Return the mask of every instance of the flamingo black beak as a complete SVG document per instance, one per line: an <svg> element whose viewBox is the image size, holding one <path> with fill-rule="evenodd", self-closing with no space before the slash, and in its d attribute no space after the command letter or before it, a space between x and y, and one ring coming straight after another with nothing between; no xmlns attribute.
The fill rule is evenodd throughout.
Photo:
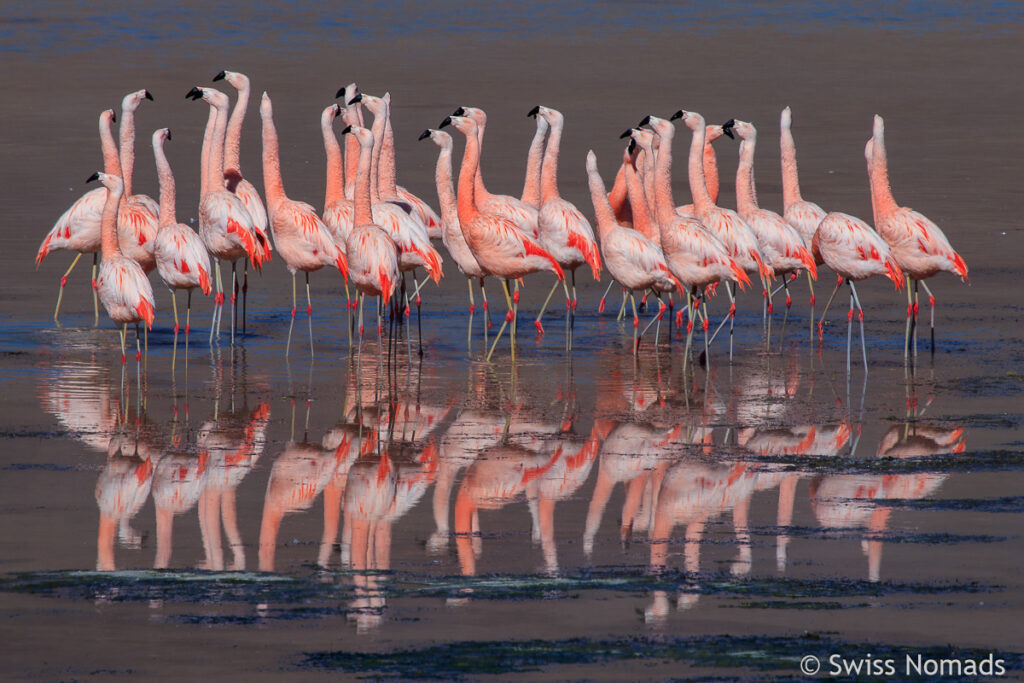
<svg viewBox="0 0 1024 683"><path fill-rule="evenodd" d="M735 125L735 119L731 119L722 125L723 134L731 139L735 139L733 129Z"/></svg>
<svg viewBox="0 0 1024 683"><path fill-rule="evenodd" d="M540 105L536 106L528 112L527 116L530 117L536 118L536 117L540 112L540 108L539 106Z"/></svg>
<svg viewBox="0 0 1024 683"><path fill-rule="evenodd" d="M337 98L341 98L345 93L346 87L341 87L337 92L335 97Z"/></svg>
<svg viewBox="0 0 1024 683"><path fill-rule="evenodd" d="M634 154L637 145L635 140L631 138L628 146L627 149L630 155Z"/></svg>
<svg viewBox="0 0 1024 683"><path fill-rule="evenodd" d="M444 128L452 123L451 116L447 116L441 123L439 127L439 128L443 129ZM458 114L454 114L452 115L458 116ZM461 111L461 106L460 109Z"/></svg>
<svg viewBox="0 0 1024 683"><path fill-rule="evenodd" d="M144 90L144 96L145 98L151 100L149 101L154 101L154 99L150 92L148 90Z"/></svg>
<svg viewBox="0 0 1024 683"><path fill-rule="evenodd" d="M632 128L625 131L620 135L620 139L631 138L633 130Z"/></svg>
<svg viewBox="0 0 1024 683"><path fill-rule="evenodd" d="M423 131L418 138L418 140L422 140L427 138L430 137L431 133L430 129L428 129Z"/></svg>
<svg viewBox="0 0 1024 683"><path fill-rule="evenodd" d="M348 134L352 132L352 125L347 125L341 132L342 135Z"/></svg>
<svg viewBox="0 0 1024 683"><path fill-rule="evenodd" d="M352 99L347 102L348 105L361 102L363 98L362 93L357 93Z"/></svg>
<svg viewBox="0 0 1024 683"><path fill-rule="evenodd" d="M92 174L86 181L86 183L89 183L98 180L100 176L99 172L97 171Z"/></svg>
<svg viewBox="0 0 1024 683"><path fill-rule="evenodd" d="M167 140L171 140L171 131L169 128L165 130L167 130L167 134L166 136Z"/></svg>
<svg viewBox="0 0 1024 683"><path fill-rule="evenodd" d="M453 112L452 116L463 116L465 115L465 111L464 107L460 106Z"/></svg>
<svg viewBox="0 0 1024 683"><path fill-rule="evenodd" d="M214 82L222 80L226 78L226 71L223 70L213 77L212 81Z"/></svg>
<svg viewBox="0 0 1024 683"><path fill-rule="evenodd" d="M642 126L649 125L651 117L650 118L650 115L644 117L638 125L638 126Z"/></svg>
<svg viewBox="0 0 1024 683"><path fill-rule="evenodd" d="M198 100L202 98L203 94L201 89L197 87L193 87L186 95L186 99L190 99L194 101Z"/></svg>

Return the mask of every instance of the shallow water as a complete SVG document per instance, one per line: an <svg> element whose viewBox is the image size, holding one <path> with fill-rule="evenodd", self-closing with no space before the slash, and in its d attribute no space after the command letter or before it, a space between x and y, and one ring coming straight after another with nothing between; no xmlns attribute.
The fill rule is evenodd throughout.
<svg viewBox="0 0 1024 683"><path fill-rule="evenodd" d="M748 3L729 9L643 4L525 5L517 15L444 3L428 13L384 3L366 14L317 2L205 16L205 5L137 14L62 2L3 22L4 134L3 202L2 415L0 575L4 677L49 679L324 676L604 679L798 676L801 656L1001 657L1016 676L1024 665L1021 642L1022 362L1017 261L1023 249L1013 143L1020 98L1004 85L1021 58L1019 10L1009 4L903 3L887 11ZM689 107L715 120L736 116L759 125L758 186L762 206L781 206L775 121L782 106L792 105L804 195L831 209L870 215L862 153L873 113L884 114L895 195L939 223L970 266L971 286L938 276L935 355L924 328L914 373L903 366L904 298L882 282L864 282L868 374L856 348L847 374L843 298L820 343L810 341L805 288L796 285L790 313L777 303L767 346L757 296L740 297L732 363L724 336L711 349L709 368L683 365L684 334L664 326L631 357L632 324L616 324L617 294L597 313L603 285L581 276L572 359L565 352L565 311L556 305L539 340L529 322L549 284L527 278L516 364L503 343L486 364L480 306L467 333L465 284L451 263L443 286L424 290L421 359L415 313L382 356L369 318L361 356L349 348L342 282L326 273L313 275L315 360L310 360L307 320L298 315L289 362L283 357L290 309L287 273L277 260L250 282L247 331L237 344L207 345L209 302L197 300L189 349L174 348L167 295L160 291L146 366L121 365L116 330L104 319L94 330L86 264L71 274L58 327L51 320L57 282L71 258L55 251L33 272L32 259L43 235L99 163L94 118L130 90L145 87L157 98L140 109L136 187L156 196L148 133L162 125L175 130L167 151L179 183L178 218L194 217L199 144L206 113L182 96L224 67L245 71L274 97L288 193L316 205L324 183L318 115L340 85L355 79L366 93L392 90L401 182L433 203L434 146L414 144L414 136L461 104L479 104L491 114L484 165L490 187L517 195L533 122L524 113L540 101L566 113L561 189L589 214L582 158L592 147L609 182L622 130L645 116ZM243 170L260 188L258 119L252 108L243 145ZM718 145L725 206L733 206L734 146ZM493 335L505 307L491 284ZM818 309L833 276L822 273Z"/></svg>

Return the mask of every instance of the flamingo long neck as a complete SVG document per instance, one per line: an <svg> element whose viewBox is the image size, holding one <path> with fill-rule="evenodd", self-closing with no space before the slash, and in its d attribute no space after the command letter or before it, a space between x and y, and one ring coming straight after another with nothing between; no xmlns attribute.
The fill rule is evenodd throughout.
<svg viewBox="0 0 1024 683"><path fill-rule="evenodd" d="M652 144L660 138L653 137L651 146L641 148L643 152L642 166L642 170L634 166L634 170L637 170L638 176L642 183L644 200L647 204L648 215L652 216L656 215L656 209L655 170L656 156Z"/></svg>
<svg viewBox="0 0 1024 683"><path fill-rule="evenodd" d="M132 193L132 182L134 163L135 130L134 119L134 110L122 108L122 118L120 126L120 149L121 173L124 185L124 196L129 197Z"/></svg>
<svg viewBox="0 0 1024 683"><path fill-rule="evenodd" d="M383 141L386 125L386 111L381 111L375 113L374 120L371 131L373 133L374 143L370 177L371 181L371 199L374 204L382 202L380 188L380 173L381 159L383 148Z"/></svg>
<svg viewBox="0 0 1024 683"><path fill-rule="evenodd" d="M333 130L333 114L326 111L322 118L321 125L326 155L326 174L325 209L336 202L344 198L345 193L343 164L341 147Z"/></svg>
<svg viewBox="0 0 1024 683"><path fill-rule="evenodd" d="M99 130L104 161L104 172L111 175L121 176L121 166L119 157L117 144L114 139L112 131L112 121L110 116L105 112L100 116L99 123Z"/></svg>
<svg viewBox="0 0 1024 683"><path fill-rule="evenodd" d="M229 120L226 135L224 159L224 168L225 172L235 171L240 177L240 143L243 124L247 109L250 92L250 85L247 78L242 87L238 89L238 98Z"/></svg>
<svg viewBox="0 0 1024 683"><path fill-rule="evenodd" d="M688 175L695 211L699 215L703 216L712 209L714 205L706 185L703 164L703 152L705 133L705 122L702 117L693 132L688 161Z"/></svg>
<svg viewBox="0 0 1024 683"><path fill-rule="evenodd" d="M887 163L887 155L884 142L884 130L878 130L873 138L872 147L872 171L870 175L870 184L877 217L884 216L899 208L893 196L889 179Z"/></svg>
<svg viewBox="0 0 1024 683"><path fill-rule="evenodd" d="M626 163L624 162L618 169L612 188L608 195L608 200L618 223L628 223L633 221L631 211L628 200L628 193L626 175Z"/></svg>
<svg viewBox="0 0 1024 683"><path fill-rule="evenodd" d="M564 123L559 117L555 121L551 126L544 155L541 176L541 203L560 199L557 184L558 161L560 149L560 141Z"/></svg>
<svg viewBox="0 0 1024 683"><path fill-rule="evenodd" d="M174 178L163 148L163 140L155 137L153 147L160 188L159 209L159 229L176 224L176 191Z"/></svg>
<svg viewBox="0 0 1024 683"><path fill-rule="evenodd" d="M369 143L365 145L360 144L354 186L354 226L373 225L371 194L371 172L372 168L373 144Z"/></svg>
<svg viewBox="0 0 1024 683"><path fill-rule="evenodd" d="M210 104L208 120L204 133L201 155L201 181L200 186L201 190L200 197L201 201L207 195L209 188L209 178L211 173L210 164L212 153L213 137L217 114L216 109Z"/></svg>
<svg viewBox="0 0 1024 683"><path fill-rule="evenodd" d="M544 151L545 139L549 127L545 119L541 115L536 115L536 131L529 149L524 187L521 199L526 204L539 208L541 203L541 174Z"/></svg>
<svg viewBox="0 0 1024 683"><path fill-rule="evenodd" d="M626 181L631 209L633 217L633 228L650 239L660 247L661 241L659 227L654 221L650 213L643 185L636 168L633 161L624 165Z"/></svg>
<svg viewBox="0 0 1024 683"><path fill-rule="evenodd" d="M384 119L384 132L380 155L378 184L381 196L390 199L397 198L396 165L394 138L390 117L390 104L386 102L382 115Z"/></svg>
<svg viewBox="0 0 1024 683"><path fill-rule="evenodd" d="M261 111L262 124L262 153L264 188L270 213L275 212L278 205L286 199L280 167L278 135L270 111L265 112Z"/></svg>
<svg viewBox="0 0 1024 683"><path fill-rule="evenodd" d="M358 139L353 135L348 135L345 142L344 192L347 199L354 200L358 166L361 149ZM342 118L343 122L347 125L362 127L361 104L357 102L345 108Z"/></svg>
<svg viewBox="0 0 1024 683"><path fill-rule="evenodd" d="M477 147L478 151L477 160L477 168L474 178L474 184L475 200L478 206L484 204L490 199L491 195L485 187L482 177L482 172L480 164L480 158L482 155L482 151L486 122L486 118L482 117L477 123ZM459 193L461 197L461 182Z"/></svg>
<svg viewBox="0 0 1024 683"><path fill-rule="evenodd" d="M873 152L874 138L872 137L866 144L865 153L872 208L872 223L877 226L879 217L878 208L878 200L877 193L872 183L874 173L873 164Z"/></svg>
<svg viewBox="0 0 1024 683"><path fill-rule="evenodd" d="M594 209L598 235L603 244L606 239L618 226L610 203L607 196L605 185L597 169L591 166L588 159L587 170L589 188Z"/></svg>
<svg viewBox="0 0 1024 683"><path fill-rule="evenodd" d="M672 145L674 134L674 127L670 124L663 126L664 132L659 129L658 134L663 137L655 161L654 183L655 187L655 215L659 224L666 225L671 222L674 211L674 204L671 185Z"/></svg>
<svg viewBox="0 0 1024 683"><path fill-rule="evenodd" d="M122 256L118 240L117 227L117 219L118 209L123 193L123 186L117 182L113 190L108 189L107 196L101 216L101 244L102 256L104 260L114 257Z"/></svg>
<svg viewBox="0 0 1024 683"><path fill-rule="evenodd" d="M741 140L740 155L736 178L736 196L738 213L742 216L757 210L758 208L754 183L753 164L754 151L756 142L755 138Z"/></svg>
<svg viewBox="0 0 1024 683"><path fill-rule="evenodd" d="M720 188L720 184L716 153L710 141L706 141L704 146L703 155L703 162L705 177L705 182L710 196L713 203L717 203Z"/></svg>
<svg viewBox="0 0 1024 683"><path fill-rule="evenodd" d="M478 134L472 132L466 136L467 141L459 176L457 206L459 221L464 233L471 222L479 213L477 206L476 187L480 156L480 146Z"/></svg>
<svg viewBox="0 0 1024 683"><path fill-rule="evenodd" d="M783 122L780 128L780 149L784 207L788 208L794 204L802 201L799 185L798 170L796 157L795 144L788 122Z"/></svg>
<svg viewBox="0 0 1024 683"><path fill-rule="evenodd" d="M457 202L453 182L452 145L446 145L441 147L436 167L435 177L441 212L443 226L446 231L459 229Z"/></svg>
<svg viewBox="0 0 1024 683"><path fill-rule="evenodd" d="M224 157L224 143L227 120L227 106L219 101L215 106L216 116L210 153L210 173L207 179L208 187L208 192L214 192L222 189L224 167L223 163Z"/></svg>

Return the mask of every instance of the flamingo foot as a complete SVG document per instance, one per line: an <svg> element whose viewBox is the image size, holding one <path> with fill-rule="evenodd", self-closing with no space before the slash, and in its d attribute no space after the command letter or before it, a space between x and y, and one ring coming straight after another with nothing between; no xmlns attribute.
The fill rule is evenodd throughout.
<svg viewBox="0 0 1024 683"><path fill-rule="evenodd" d="M815 304L815 297L816 296L812 295L810 297L810 306L813 308Z"/></svg>
<svg viewBox="0 0 1024 683"><path fill-rule="evenodd" d="M294 307L291 310L291 316L293 319L296 315L297 310L296 307L292 306Z"/></svg>
<svg viewBox="0 0 1024 683"><path fill-rule="evenodd" d="M175 323L174 330L174 335L177 336L179 332L179 323Z"/></svg>
<svg viewBox="0 0 1024 683"><path fill-rule="evenodd" d="M599 313L603 313L605 309L605 305L606 301L605 297L602 297L599 304L598 311Z"/></svg>
<svg viewBox="0 0 1024 683"><path fill-rule="evenodd" d="M540 320L535 320L534 323L538 336L544 335L544 329L542 324Z"/></svg>
<svg viewBox="0 0 1024 683"><path fill-rule="evenodd" d="M514 291L512 297L513 304L518 304L520 300L520 292L518 291Z"/></svg>
<svg viewBox="0 0 1024 683"><path fill-rule="evenodd" d="M185 335L188 336L190 332L190 324L186 324L185 331Z"/></svg>
<svg viewBox="0 0 1024 683"><path fill-rule="evenodd" d="M864 318L864 315L863 310L859 310L858 313L858 318L859 322L863 322Z"/></svg>
<svg viewBox="0 0 1024 683"><path fill-rule="evenodd" d="M639 326L639 319L635 317L633 319L633 323L634 329L638 328Z"/></svg>
<svg viewBox="0 0 1024 683"><path fill-rule="evenodd" d="M769 303L767 310L769 316L770 315L771 315L773 311L773 303Z"/></svg>
<svg viewBox="0 0 1024 683"><path fill-rule="evenodd" d="M693 328L693 321L692 319L687 322L687 333L689 334L692 332Z"/></svg>
<svg viewBox="0 0 1024 683"><path fill-rule="evenodd" d="M680 310L676 312L675 319L675 326L678 328L682 327L682 323L684 314L684 310L680 308Z"/></svg>
<svg viewBox="0 0 1024 683"><path fill-rule="evenodd" d="M848 311L847 316L848 322L851 321L852 321L853 315L853 310L852 308Z"/></svg>
<svg viewBox="0 0 1024 683"><path fill-rule="evenodd" d="M98 290L98 283L96 279L94 277L92 280L92 286L93 290Z"/></svg>
<svg viewBox="0 0 1024 683"><path fill-rule="evenodd" d="M475 311L475 305L473 304L472 303L469 307L469 311L470 315L473 315Z"/></svg>
<svg viewBox="0 0 1024 683"><path fill-rule="evenodd" d="M506 315L506 319L505 317L506 322L511 323L513 320L513 311L509 310Z"/></svg>
<svg viewBox="0 0 1024 683"><path fill-rule="evenodd" d="M791 306L792 300L790 296L787 296L786 303L786 308L788 308Z"/></svg>
<svg viewBox="0 0 1024 683"><path fill-rule="evenodd" d="M932 295L929 296L929 301L930 307L934 308L935 304L935 297Z"/></svg>
<svg viewBox="0 0 1024 683"><path fill-rule="evenodd" d="M308 304L306 310L307 316L311 316L312 311L312 307L311 304Z"/></svg>

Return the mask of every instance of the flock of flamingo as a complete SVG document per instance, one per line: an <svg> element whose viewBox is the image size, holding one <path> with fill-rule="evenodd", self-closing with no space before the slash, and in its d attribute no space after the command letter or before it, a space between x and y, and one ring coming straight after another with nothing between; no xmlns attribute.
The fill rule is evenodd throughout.
<svg viewBox="0 0 1024 683"><path fill-rule="evenodd" d="M378 296L377 329L389 300L394 319L404 319L426 280L406 290L404 274L421 268L437 283L443 275L441 256L430 240L440 239L469 284L470 316L475 308L472 280L478 280L486 309L485 277L500 279L508 311L486 357L490 358L507 327L514 361L521 281L526 276L546 270L556 278L534 324L543 335L543 312L561 283L571 322L577 303L574 272L585 264L599 281L603 265L624 291L620 319L631 301L635 354L642 336L634 294L657 296L658 310L644 332L674 307L673 292L686 297L674 324L687 320L687 357L695 322L703 326L705 351L728 320L732 342L736 287L744 289L757 277L763 291L765 316L772 315L772 295L785 287L787 308L791 306L788 284L807 272L813 336L815 278L822 263L837 273L837 284L817 322L819 338L826 312L845 280L850 290L847 332L847 368L855 307L860 325L863 362L867 371L862 309L854 282L877 274L891 279L897 290L907 284L905 359L917 354L918 283L929 294L934 353L934 299L924 280L943 270L967 279L967 267L938 226L917 211L897 205L889 185L883 119L877 115L865 151L875 227L849 214L826 211L801 197L789 107L782 111L780 126L784 211L781 215L758 205L753 170L756 130L750 122L732 120L721 126L708 125L699 113L679 110L668 119L649 116L622 135L629 139L610 193L599 174L595 153L587 154L586 168L597 233L582 211L558 194L558 161L564 122L561 112L540 105L529 112L538 125L529 152L522 196L491 194L484 184L480 164L487 115L479 108L459 107L436 128L423 131L440 149L436 172L440 217L426 203L397 184L390 97L361 94L353 83L336 93L345 103L328 106L320 117L328 165L324 212L285 194L271 100L265 91L261 98L263 182L266 203L240 170L240 139L250 94L250 79L238 72L222 71L213 80L226 80L239 94L229 119L230 97L212 87L194 87L186 96L211 106L202 146L199 233L176 220L174 178L162 148L171 131L158 129L152 139L160 183L160 201L133 192L135 110L152 95L141 89L123 98L118 147L113 136L114 110L103 111L98 118L105 170L92 175L104 185L82 196L58 220L37 251L37 267L52 249L79 252L63 277L54 316L57 320L66 279L83 254L93 253L94 306L98 323L97 297L120 328L123 363L128 324L152 326L156 305L149 274L155 268L173 297L175 343L179 330L176 291L187 292L185 336L189 335L192 289L215 295L209 343L219 337L226 292L219 262L231 263L231 340L236 339L237 261L243 260L242 325L244 331L248 268L261 269L277 253L292 274L293 303L286 354L289 348L297 309L296 273L305 273L307 316L312 313L308 274L333 267L357 290L360 340L365 296ZM736 211L717 205L719 181L713 142L722 135L740 139ZM687 168L692 205L674 204L671 171L675 119L692 131ZM724 281L731 306L714 333L709 334L708 299ZM453 180L453 141L443 129L449 125L467 138L456 186ZM344 153L332 126L337 117L346 124ZM364 125L364 108L374 117L370 129ZM356 304L349 295L350 320ZM103 256L97 276L97 252Z"/></svg>

